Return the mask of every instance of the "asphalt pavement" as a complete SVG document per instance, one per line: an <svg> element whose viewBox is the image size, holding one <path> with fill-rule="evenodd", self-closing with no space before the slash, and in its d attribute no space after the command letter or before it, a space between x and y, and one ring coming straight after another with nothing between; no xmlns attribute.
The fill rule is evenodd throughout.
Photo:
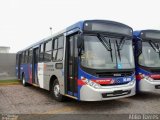
<svg viewBox="0 0 160 120"><path fill-rule="evenodd" d="M101 114L105 115L110 114L159 114L160 112L160 92L154 93L145 93L136 95L132 97L106 101L92 102L81 102L71 99L68 100L64 102L58 102L53 99L50 95L48 91L32 86L24 87L21 85L9 85L5 86L0 86L0 113L4 115L7 114L30 114L35 115L39 114L44 115L48 114L52 115L59 114L81 114L85 115L86 114L90 114L94 115Z"/></svg>

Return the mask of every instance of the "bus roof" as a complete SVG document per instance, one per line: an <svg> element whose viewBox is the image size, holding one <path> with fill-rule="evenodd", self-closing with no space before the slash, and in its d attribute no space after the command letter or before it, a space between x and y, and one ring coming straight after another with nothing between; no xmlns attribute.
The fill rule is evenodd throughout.
<svg viewBox="0 0 160 120"><path fill-rule="evenodd" d="M133 33L134 37L135 38L140 37L138 38L147 39L151 39L160 40L160 30L147 29L147 30L134 31Z"/></svg>
<svg viewBox="0 0 160 120"><path fill-rule="evenodd" d="M77 28L81 30L83 30L84 24L84 23L89 22L104 23L110 24L118 26L122 28L126 28L131 29L132 32L134 30L129 26L118 22L106 20L83 20L85 21L80 21L70 26L65 29L64 29L61 31L52 35L41 40L40 41L33 44L29 46L22 50L18 51L18 53L31 48L35 46L37 46L46 41L52 38L64 33Z"/></svg>

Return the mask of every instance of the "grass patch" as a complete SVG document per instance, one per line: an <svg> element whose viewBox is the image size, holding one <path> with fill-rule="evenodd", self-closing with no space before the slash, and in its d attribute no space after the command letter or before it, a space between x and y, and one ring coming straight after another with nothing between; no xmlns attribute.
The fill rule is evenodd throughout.
<svg viewBox="0 0 160 120"><path fill-rule="evenodd" d="M0 80L0 85L9 85L20 84L21 81L19 80Z"/></svg>

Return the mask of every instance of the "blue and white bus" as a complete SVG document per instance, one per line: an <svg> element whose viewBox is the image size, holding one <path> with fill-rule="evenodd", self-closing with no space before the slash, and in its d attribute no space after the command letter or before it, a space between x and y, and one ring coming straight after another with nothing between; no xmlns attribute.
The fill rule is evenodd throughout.
<svg viewBox="0 0 160 120"><path fill-rule="evenodd" d="M135 69L133 51L132 40L133 36L133 32L132 28L124 24L112 21L102 20L86 20L77 23L56 34L44 39L37 43L30 46L25 49L18 52L17 55L17 67L16 65L18 79L21 79L24 86L28 84L33 84L39 87L50 91L54 98L58 101L63 101L65 96L66 96L82 101L97 101L115 99L132 96L135 95Z"/></svg>
<svg viewBox="0 0 160 120"><path fill-rule="evenodd" d="M134 32L134 36L135 52L136 74L137 84L137 92L149 92L160 91L160 31L156 30L142 30L140 31L136 31Z"/></svg>

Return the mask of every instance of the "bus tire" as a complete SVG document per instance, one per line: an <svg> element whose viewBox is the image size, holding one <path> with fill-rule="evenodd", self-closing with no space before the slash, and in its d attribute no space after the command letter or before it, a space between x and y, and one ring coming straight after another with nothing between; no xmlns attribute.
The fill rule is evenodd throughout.
<svg viewBox="0 0 160 120"><path fill-rule="evenodd" d="M64 97L61 93L60 95L60 86L58 80L56 80L58 79L54 80L53 84L51 86L51 95L55 100L60 102L64 101Z"/></svg>
<svg viewBox="0 0 160 120"><path fill-rule="evenodd" d="M22 80L22 84L25 88L27 85L27 84L25 80L25 75L23 75Z"/></svg>

